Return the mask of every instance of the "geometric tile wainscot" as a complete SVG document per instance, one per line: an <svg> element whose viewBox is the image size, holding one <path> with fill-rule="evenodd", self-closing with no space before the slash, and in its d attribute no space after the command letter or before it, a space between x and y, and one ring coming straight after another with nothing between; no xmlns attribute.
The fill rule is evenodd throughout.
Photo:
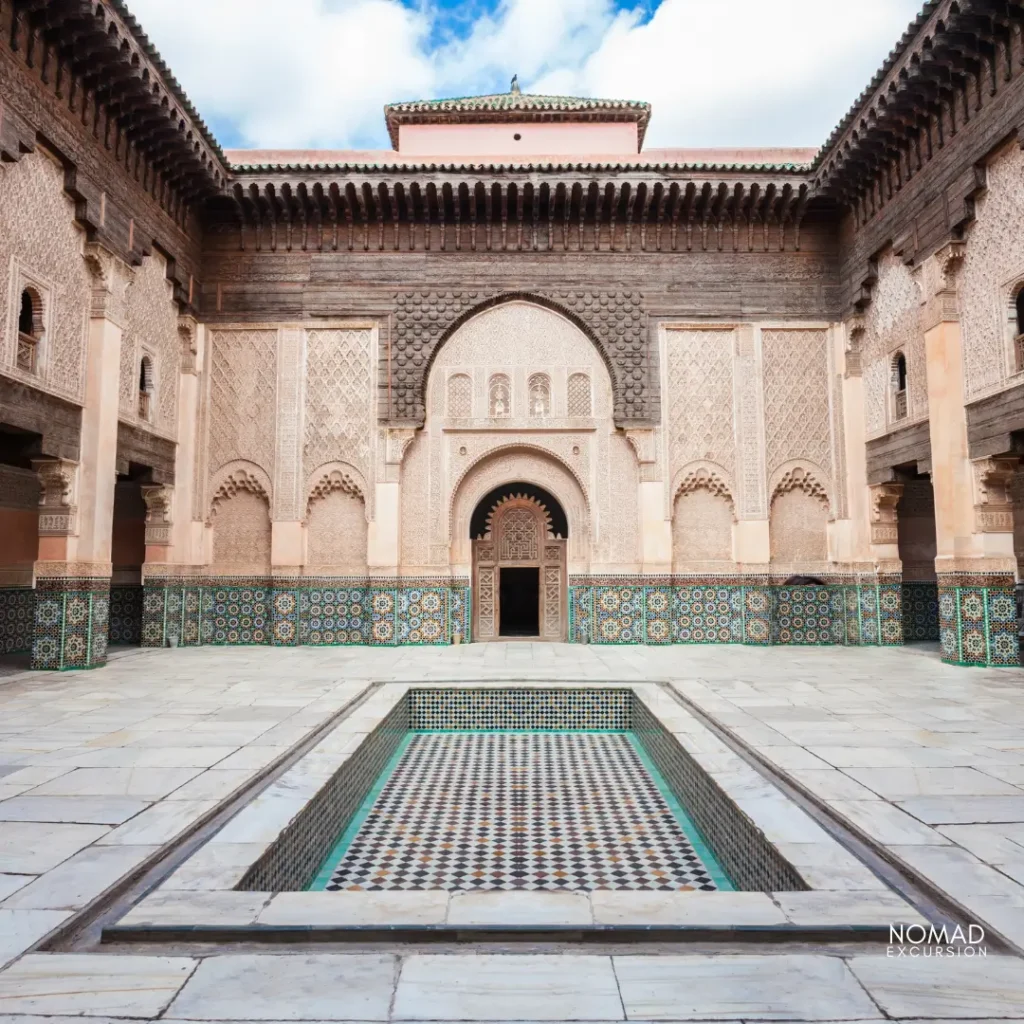
<svg viewBox="0 0 1024 1024"><path fill-rule="evenodd" d="M35 587L0 588L0 654L32 649L34 669L89 668L105 662L108 642L163 646L173 642L183 645L440 645L471 641L472 597L468 579L406 578L400 580L340 577L291 579L199 577L150 577L143 587L110 586L106 579L39 578ZM758 577L689 580L676 577L571 577L569 581L569 642L592 644L700 644L886 646L941 639L943 661L960 665L1019 666L1012 580L1008 577L946 576L939 583L901 582L893 578L830 581L819 585L786 585Z"/></svg>

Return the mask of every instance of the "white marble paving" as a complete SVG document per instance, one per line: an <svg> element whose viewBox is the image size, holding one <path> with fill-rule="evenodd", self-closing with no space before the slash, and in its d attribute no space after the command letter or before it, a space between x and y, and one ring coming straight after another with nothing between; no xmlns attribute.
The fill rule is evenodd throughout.
<svg viewBox="0 0 1024 1024"><path fill-rule="evenodd" d="M460 1020L615 1021L624 1019L622 1002L610 956L561 955L485 954L438 955L426 954L407 957L403 961L394 1000L392 1019L402 1021Z"/></svg>
<svg viewBox="0 0 1024 1024"><path fill-rule="evenodd" d="M162 1013L195 968L196 962L190 958L126 955L29 954L17 961L0 974L0 1014L17 1014L65 1015L94 1017L135 1017L150 1018Z"/></svg>
<svg viewBox="0 0 1024 1024"><path fill-rule="evenodd" d="M204 960L172 1004L167 1016L198 1020L249 1020L292 1021L299 1020L388 1021L397 970L397 959L388 955L297 954L270 954L215 956Z"/></svg>
<svg viewBox="0 0 1024 1024"><path fill-rule="evenodd" d="M15 910L0 906L0 968L24 952L60 925L70 916L70 912L49 910Z"/></svg>
<svg viewBox="0 0 1024 1024"><path fill-rule="evenodd" d="M614 965L626 1013L631 1020L738 1020L742 1019L807 1021L866 1020L878 1017L878 1010L841 958L794 954L755 956L733 955L711 956L616 956Z"/></svg>

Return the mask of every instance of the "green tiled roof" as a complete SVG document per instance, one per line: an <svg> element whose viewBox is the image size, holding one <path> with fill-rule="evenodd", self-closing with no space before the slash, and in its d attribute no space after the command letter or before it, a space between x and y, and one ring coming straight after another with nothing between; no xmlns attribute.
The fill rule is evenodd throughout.
<svg viewBox="0 0 1024 1024"><path fill-rule="evenodd" d="M531 120L568 120L575 114L586 120L600 119L603 114L610 120L632 121L638 124L638 138L641 145L651 114L651 104L641 101L522 93L516 87L511 92L475 96L405 102L386 105L384 109L386 121L393 145L398 146L398 126L403 123L444 121L449 114L455 120L466 120L459 115L477 116L484 120L506 120L520 114Z"/></svg>

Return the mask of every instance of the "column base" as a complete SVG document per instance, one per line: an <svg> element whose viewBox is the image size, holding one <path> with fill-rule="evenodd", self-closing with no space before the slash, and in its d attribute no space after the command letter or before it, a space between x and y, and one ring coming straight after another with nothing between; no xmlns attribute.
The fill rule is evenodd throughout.
<svg viewBox="0 0 1024 1024"><path fill-rule="evenodd" d="M938 585L940 642L943 662L968 666L990 666L1019 667L1021 663L1017 627L1013 574L953 572L939 574Z"/></svg>
<svg viewBox="0 0 1024 1024"><path fill-rule="evenodd" d="M36 591L31 668L38 670L93 669L106 663L107 656L110 595L110 577L39 577L36 582Z"/></svg>

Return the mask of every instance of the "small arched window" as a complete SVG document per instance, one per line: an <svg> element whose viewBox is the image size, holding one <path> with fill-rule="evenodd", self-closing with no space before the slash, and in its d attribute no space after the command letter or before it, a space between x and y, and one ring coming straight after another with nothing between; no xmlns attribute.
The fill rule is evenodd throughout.
<svg viewBox="0 0 1024 1024"><path fill-rule="evenodd" d="M19 310L18 327L17 367L32 374L38 372L40 348L43 332L43 309L41 295L33 288L25 288L21 293Z"/></svg>
<svg viewBox="0 0 1024 1024"><path fill-rule="evenodd" d="M907 365L904 353L898 351L893 358L891 370L892 374L893 402L893 411L894 419L904 419L908 413L907 390Z"/></svg>
<svg viewBox="0 0 1024 1024"><path fill-rule="evenodd" d="M511 416L511 382L508 376L504 374L495 374L490 379L488 387L488 414L490 418L506 418Z"/></svg>
<svg viewBox="0 0 1024 1024"><path fill-rule="evenodd" d="M589 376L583 372L570 375L567 386L567 409L569 417L590 417L592 413L592 405L591 384Z"/></svg>
<svg viewBox="0 0 1024 1024"><path fill-rule="evenodd" d="M467 418L472 416L472 380L468 375L459 373L450 377L448 381L447 406L447 415L456 418Z"/></svg>
<svg viewBox="0 0 1024 1024"><path fill-rule="evenodd" d="M140 362L138 389L138 414L140 419L147 421L151 420L152 410L152 398L154 381L152 361L149 356L143 356Z"/></svg>
<svg viewBox="0 0 1024 1024"><path fill-rule="evenodd" d="M528 381L529 397L529 416L536 418L549 416L551 409L551 390L549 377L542 373L532 374Z"/></svg>

